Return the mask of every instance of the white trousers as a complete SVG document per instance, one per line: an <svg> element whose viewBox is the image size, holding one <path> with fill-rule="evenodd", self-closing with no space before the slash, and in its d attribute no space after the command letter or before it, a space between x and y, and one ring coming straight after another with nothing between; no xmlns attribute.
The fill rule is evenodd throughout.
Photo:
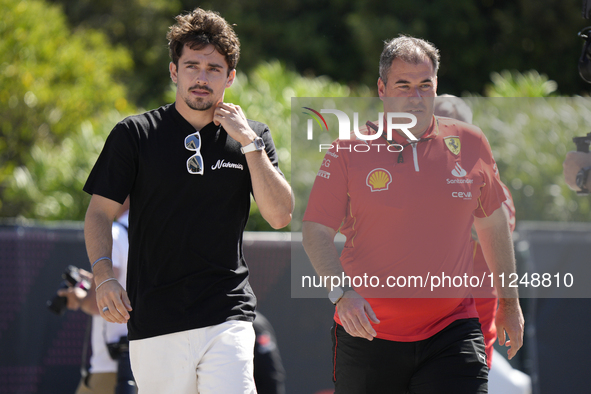
<svg viewBox="0 0 591 394"><path fill-rule="evenodd" d="M255 336L252 323L240 321L228 321L218 325L138 340L130 341L130 356L132 369L140 394L210 394L214 393L235 394L251 394L256 392L253 376L253 357Z"/></svg>
<svg viewBox="0 0 591 394"><path fill-rule="evenodd" d="M489 394L532 394L532 389L531 378L526 374L517 369L514 369L508 361L500 354L495 349L494 351L493 362L489 374Z"/></svg>

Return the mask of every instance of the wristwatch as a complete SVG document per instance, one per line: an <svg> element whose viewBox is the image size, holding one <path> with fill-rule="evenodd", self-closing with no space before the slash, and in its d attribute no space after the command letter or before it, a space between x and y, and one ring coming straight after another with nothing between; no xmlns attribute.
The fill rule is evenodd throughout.
<svg viewBox="0 0 591 394"><path fill-rule="evenodd" d="M241 152L245 154L252 151L261 151L266 147L262 138L257 136L251 143L245 146L240 148Z"/></svg>
<svg viewBox="0 0 591 394"><path fill-rule="evenodd" d="M588 178L589 172L591 170L591 166L588 166L583 168L577 173L576 178L576 184L581 190L576 192L578 193L576 194L583 195L588 195L590 192L587 188L586 186Z"/></svg>
<svg viewBox="0 0 591 394"><path fill-rule="evenodd" d="M335 305L342 299L346 292L354 289L351 287L336 287L331 291L329 292L328 297L331 302Z"/></svg>

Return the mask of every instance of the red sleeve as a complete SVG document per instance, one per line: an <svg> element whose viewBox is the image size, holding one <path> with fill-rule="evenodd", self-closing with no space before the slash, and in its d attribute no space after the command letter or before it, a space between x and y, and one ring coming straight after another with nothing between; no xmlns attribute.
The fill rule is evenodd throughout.
<svg viewBox="0 0 591 394"><path fill-rule="evenodd" d="M480 218L487 217L500 207L506 199L505 193L498 172L497 166L492 154L491 148L484 134L481 134L481 140L480 157L481 169L483 176L483 184L479 199L479 204L477 208L474 212L475 216Z"/></svg>
<svg viewBox="0 0 591 394"><path fill-rule="evenodd" d="M325 156L315 179L310 195L303 220L319 223L338 231L346 215L349 198L348 193L348 178L347 159L346 152L336 149L337 144L345 144L337 140Z"/></svg>

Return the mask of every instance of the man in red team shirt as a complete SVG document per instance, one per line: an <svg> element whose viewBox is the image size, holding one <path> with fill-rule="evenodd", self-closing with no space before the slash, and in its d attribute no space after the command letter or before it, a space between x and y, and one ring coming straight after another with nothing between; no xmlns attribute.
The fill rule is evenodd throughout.
<svg viewBox="0 0 591 394"><path fill-rule="evenodd" d="M433 45L423 40L402 36L387 43L381 57L378 91L386 113L406 113L416 116L416 123L410 130L415 139L400 130L393 132L390 140L336 140L322 164L322 175L316 178L304 217L303 230L304 247L319 276L348 277L378 276L382 285L350 287L350 282L331 290L328 297L337 305L333 330L333 377L336 393L487 393L487 370L483 338L474 301L468 289L453 289L439 298L429 298L428 288L387 284L397 292L387 293L385 279L456 277L472 274L472 248L469 231L474 223L486 258L490 265L499 292L500 302L496 322L500 343L510 346L508 353L511 359L523 344L523 318L516 289L499 287L499 275L516 272L507 216L501 207L506 198L496 172L496 166L486 138L478 128L459 121L433 117L433 99L436 95L439 54ZM333 242L338 230L348 239L340 259ZM398 154L382 148L386 144L397 144L405 148ZM364 149L355 149L358 144L365 145ZM368 122L373 129L380 127Z"/></svg>
<svg viewBox="0 0 591 394"><path fill-rule="evenodd" d="M497 294L494 287L488 286L474 289L473 293L485 342L488 368L491 367L493 356L493 347L497 334L496 327L494 323L497 307ZM472 112L470 108L461 98L449 95L440 95L435 101L434 114L439 117L448 117L472 124ZM474 242L474 266L473 275L481 277L484 272L486 275L490 274L476 233L473 228L471 235ZM508 217L511 234L515 228L515 209L511 194L506 185L499 180L500 184L507 199L502 203Z"/></svg>
<svg viewBox="0 0 591 394"><path fill-rule="evenodd" d="M513 369L511 365L503 359L501 355L497 354L494 368L492 368L492 362L495 351L493 346L497 335L495 320L498 300L496 290L491 285L475 288L472 294L475 298L475 302L484 338L486 348L487 362L489 369L489 392L508 394L524 394L531 393L531 377L517 369ZM473 117L472 110L462 99L451 95L444 94L435 99L434 112L435 116L449 117L471 124ZM484 274L489 275L490 271L486 263L475 229L472 227L472 236L474 243L474 266L473 275L480 277ZM507 186L501 182L506 199L502 204L508 217L511 234L515 229L515 208L511 194Z"/></svg>

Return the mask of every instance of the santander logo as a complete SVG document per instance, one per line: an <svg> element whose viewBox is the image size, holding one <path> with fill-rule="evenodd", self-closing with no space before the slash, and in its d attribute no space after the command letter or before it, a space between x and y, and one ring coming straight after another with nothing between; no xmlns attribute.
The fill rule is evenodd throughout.
<svg viewBox="0 0 591 394"><path fill-rule="evenodd" d="M456 177L463 177L467 175L467 172L461 167L459 163L456 163L455 167L452 171L452 175L453 175Z"/></svg>

